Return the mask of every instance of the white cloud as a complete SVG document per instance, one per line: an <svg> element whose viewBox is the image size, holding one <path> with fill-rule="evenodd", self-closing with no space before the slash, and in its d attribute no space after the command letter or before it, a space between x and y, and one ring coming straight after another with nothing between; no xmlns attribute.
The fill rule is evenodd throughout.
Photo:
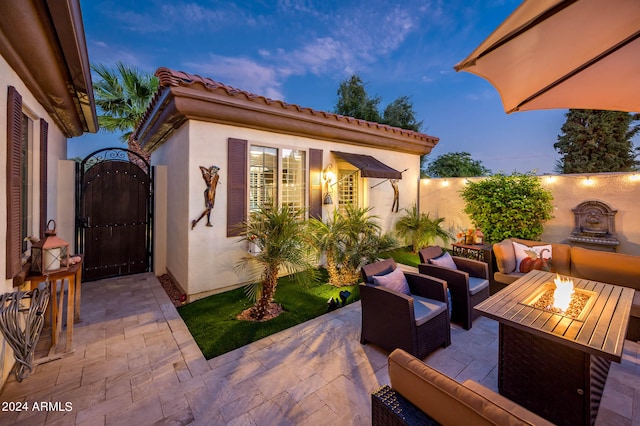
<svg viewBox="0 0 640 426"><path fill-rule="evenodd" d="M139 69L144 72L155 73L155 68L150 59L143 53L125 48L113 46L101 40L88 40L88 47L90 63L100 63L108 67L114 66L116 62L121 62Z"/></svg>
<svg viewBox="0 0 640 426"><path fill-rule="evenodd" d="M118 22L125 24L126 30L139 33L170 32L187 28L190 32L199 31L204 32L240 23L252 26L257 25L259 21L249 13L242 12L234 3L229 3L222 7L207 7L195 2L173 2L169 4L158 1L156 7L151 7L143 12L124 9L109 3L103 6L103 13Z"/></svg>
<svg viewBox="0 0 640 426"><path fill-rule="evenodd" d="M184 64L186 68L193 72L233 87L259 95L278 100L284 100L284 96L282 92L282 81L275 69L271 67L261 65L249 58L233 57L227 57L216 55L210 55L209 61L205 62L188 62Z"/></svg>

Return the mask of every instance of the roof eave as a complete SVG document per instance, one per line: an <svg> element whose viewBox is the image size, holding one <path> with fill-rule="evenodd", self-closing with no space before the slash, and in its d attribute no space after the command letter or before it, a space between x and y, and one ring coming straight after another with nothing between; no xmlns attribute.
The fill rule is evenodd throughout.
<svg viewBox="0 0 640 426"><path fill-rule="evenodd" d="M85 132L97 132L98 125L88 57L79 0L25 0L18 2L0 2L0 53L51 116L66 137L80 136Z"/></svg>
<svg viewBox="0 0 640 426"><path fill-rule="evenodd" d="M286 104L275 107L271 101L258 101L240 96L230 96L223 90L208 90L195 87L172 86L162 88L160 94L136 132L137 139L146 151L153 151L187 120L195 120L250 128L328 141L380 148L419 155L428 154L438 142L438 138L415 132L408 131L388 126Z"/></svg>

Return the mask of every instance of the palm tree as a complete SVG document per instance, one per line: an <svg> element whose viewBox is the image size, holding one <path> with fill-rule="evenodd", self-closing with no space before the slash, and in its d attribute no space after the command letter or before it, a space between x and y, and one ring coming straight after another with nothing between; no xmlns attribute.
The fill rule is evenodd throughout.
<svg viewBox="0 0 640 426"><path fill-rule="evenodd" d="M428 214L420 213L416 204L413 204L410 209L403 209L406 213L396 224L396 230L399 236L410 242L414 253L430 245L436 238L440 238L445 244L452 236L448 232L441 228L441 224L446 219L442 218L431 219Z"/></svg>
<svg viewBox="0 0 640 426"><path fill-rule="evenodd" d="M329 283L336 286L351 285L358 281L361 266L376 259L378 252L391 248L394 244L393 240L386 236L381 235L379 225L375 222L376 216L369 215L370 208L361 208L348 204L341 213L338 209L334 210L333 216L325 222L317 219L309 219L310 230L309 234L318 253L324 253L326 257L327 270L329 274Z"/></svg>
<svg viewBox="0 0 640 426"><path fill-rule="evenodd" d="M142 72L133 67L117 62L114 69L110 69L101 64L92 64L92 70L101 78L93 86L97 106L102 114L98 116L98 121L101 128L109 132L121 132L121 139L130 149L143 157L148 162L149 154L143 151L133 136L134 130L142 118L147 108L158 88L159 84L157 77Z"/></svg>
<svg viewBox="0 0 640 426"><path fill-rule="evenodd" d="M304 231L304 209L298 209L285 206L278 207L272 204L263 206L251 213L249 219L243 224L242 241L253 243L257 249L255 255L248 255L241 260L241 267L252 263L259 266L262 272L260 280L248 287L247 293L254 296L257 301L251 309L250 316L257 320L261 320L266 314L275 294L278 276L282 270L288 274L297 274L293 277L300 281L313 278L314 270L313 259L310 247Z"/></svg>

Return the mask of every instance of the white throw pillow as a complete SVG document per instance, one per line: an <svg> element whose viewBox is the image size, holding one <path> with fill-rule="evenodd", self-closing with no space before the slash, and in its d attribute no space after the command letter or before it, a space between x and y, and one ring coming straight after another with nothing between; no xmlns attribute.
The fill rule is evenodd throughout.
<svg viewBox="0 0 640 426"><path fill-rule="evenodd" d="M520 265L523 259L530 257L527 251L531 251L535 252L538 257L542 256L543 259L551 259L552 255L552 245L527 246L523 244L518 243L514 241L513 244L516 260L516 272L520 271Z"/></svg>
<svg viewBox="0 0 640 426"><path fill-rule="evenodd" d="M445 253L436 258L429 259L429 263L439 266L446 267L452 269L457 270L457 267L454 261L451 256L448 252L445 252Z"/></svg>
<svg viewBox="0 0 640 426"><path fill-rule="evenodd" d="M389 273L385 275L377 276L376 275L372 276L374 285L380 286L405 294L410 295L410 291L408 283L405 276L403 272L400 268L396 268L396 269Z"/></svg>

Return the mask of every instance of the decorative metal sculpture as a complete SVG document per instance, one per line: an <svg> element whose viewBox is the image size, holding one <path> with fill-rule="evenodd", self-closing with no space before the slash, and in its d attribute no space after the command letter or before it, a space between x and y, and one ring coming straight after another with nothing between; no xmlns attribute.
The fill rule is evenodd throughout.
<svg viewBox="0 0 640 426"><path fill-rule="evenodd" d="M398 183L398 179L391 179L389 180L393 189L394 194L393 198L393 202L392 206L391 211L397 213L399 208L399 194Z"/></svg>
<svg viewBox="0 0 640 426"><path fill-rule="evenodd" d="M212 227L210 220L210 215L215 203L216 188L217 188L219 177L218 171L221 170L216 166L212 166L208 168L199 165L200 169L207 188L204 192L204 197L205 209L199 217L191 222L192 231L199 221L206 215L207 217L206 227Z"/></svg>

